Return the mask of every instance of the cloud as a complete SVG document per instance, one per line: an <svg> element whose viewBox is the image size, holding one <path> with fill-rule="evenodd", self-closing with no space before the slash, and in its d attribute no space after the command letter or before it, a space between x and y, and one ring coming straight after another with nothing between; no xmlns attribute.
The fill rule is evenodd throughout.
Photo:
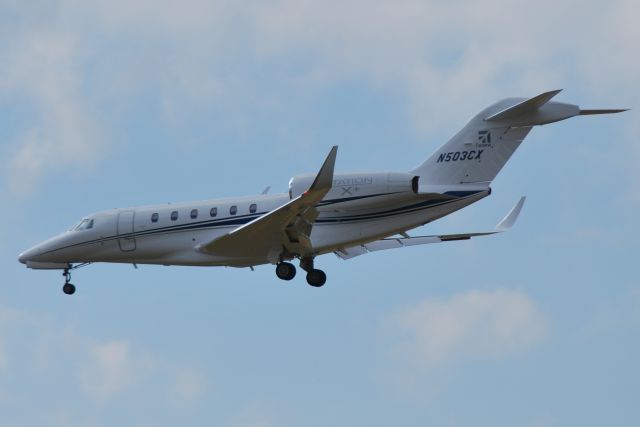
<svg viewBox="0 0 640 427"><path fill-rule="evenodd" d="M91 112L92 106L83 91L82 86L86 77L80 67L76 43L76 35L44 30L25 33L15 37L11 47L5 46L7 59L4 69L0 74L0 93L4 92L19 105L26 102L29 118L17 140L7 167L8 187L13 194L25 194L31 191L36 183L48 173L57 172L66 168L89 164L102 154L105 132L96 115Z"/></svg>
<svg viewBox="0 0 640 427"><path fill-rule="evenodd" d="M473 290L453 296L447 300L432 298L428 298L402 311L387 323L390 330L395 330L398 335L394 351L402 360L407 360L413 365L427 370L465 360L482 359L499 359L531 348L544 337L547 329L547 321L532 299L522 292L509 290L483 291Z"/></svg>
<svg viewBox="0 0 640 427"><path fill-rule="evenodd" d="M634 54L640 31L633 18L640 14L640 3L633 0L614 0L598 7L586 7L578 0L534 2L501 0L479 3L469 0L447 2L410 0L396 2L353 0L244 2L189 0L87 2L76 0L59 0L46 8L22 2L5 2L2 22L0 93L16 105L25 106L24 119L11 142L10 158L6 164L9 187L14 194L29 193L43 177L95 162L107 154L114 143L111 135L122 128L124 118L143 99L156 105L163 126L189 127L196 119L208 124L216 114L218 126L236 126L235 132L244 132L257 110L288 104L281 94L312 94L332 85L353 81L365 82L370 88L404 98L417 129L427 133L458 126L461 118L497 98L509 95L530 95L560 86L587 87L594 101L634 102L638 95L631 90L640 71L640 58ZM296 103L283 107L281 119L287 121Z"/></svg>
<svg viewBox="0 0 640 427"><path fill-rule="evenodd" d="M130 343L126 341L109 341L89 344L86 349L87 357L83 367L80 371L80 382L84 390L96 400L104 401L126 390L146 375L152 367L153 361L148 358L142 358L133 354Z"/></svg>
<svg viewBox="0 0 640 427"><path fill-rule="evenodd" d="M480 3L469 0L449 2L408 0L393 3L358 0L314 2L309 1L283 0L266 4L256 11L256 25L261 36L256 45L264 55L284 55L303 52L313 58L313 75L331 79L350 77L366 77L371 83L405 93L413 107L416 123L434 128L428 117L445 116L465 108L477 108L497 96L518 94L529 95L564 84L585 82L593 88L617 86L623 94L640 68L640 60L627 58L634 49L630 44L638 30L631 17L640 13L638 2L623 0L609 2L603 10L582 7L580 2L532 2L500 0ZM526 9L527 19L518 19L522 11Z"/></svg>
<svg viewBox="0 0 640 427"><path fill-rule="evenodd" d="M79 335L64 325L56 325L54 330L50 322L28 313L0 306L0 378L4 377L4 384L35 382L42 389L59 387L57 374L64 378L65 392L88 407L100 408L133 396L142 406L145 402L144 396L156 402L165 402L169 407L180 409L192 406L198 402L208 390L207 376L196 365L169 360L125 339L99 338Z"/></svg>

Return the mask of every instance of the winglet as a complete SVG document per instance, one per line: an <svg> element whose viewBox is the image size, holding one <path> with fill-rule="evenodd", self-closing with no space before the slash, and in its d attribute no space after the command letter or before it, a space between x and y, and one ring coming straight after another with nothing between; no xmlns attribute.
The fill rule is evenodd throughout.
<svg viewBox="0 0 640 427"><path fill-rule="evenodd" d="M517 203L501 221L496 225L495 230L497 232L502 232L507 231L512 228L516 221L521 211L525 201L527 197L523 196Z"/></svg>
<svg viewBox="0 0 640 427"><path fill-rule="evenodd" d="M313 183L307 191L324 190L328 191L332 187L333 183L334 168L337 155L338 146L333 146L330 152L326 158Z"/></svg>

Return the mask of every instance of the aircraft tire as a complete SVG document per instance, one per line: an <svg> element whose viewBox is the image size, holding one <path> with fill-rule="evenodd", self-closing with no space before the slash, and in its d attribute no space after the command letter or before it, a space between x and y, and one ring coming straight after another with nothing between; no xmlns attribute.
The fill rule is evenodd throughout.
<svg viewBox="0 0 640 427"><path fill-rule="evenodd" d="M309 285L315 287L322 287L326 282L326 274L321 270L317 269L313 269L307 273L306 280Z"/></svg>
<svg viewBox="0 0 640 427"><path fill-rule="evenodd" d="M63 292L68 295L71 295L75 293L76 289L76 288L73 284L69 283L65 283L63 286Z"/></svg>
<svg viewBox="0 0 640 427"><path fill-rule="evenodd" d="M294 265L290 263L286 262L282 262L276 265L276 274L279 279L289 281L295 277L296 273L296 269Z"/></svg>

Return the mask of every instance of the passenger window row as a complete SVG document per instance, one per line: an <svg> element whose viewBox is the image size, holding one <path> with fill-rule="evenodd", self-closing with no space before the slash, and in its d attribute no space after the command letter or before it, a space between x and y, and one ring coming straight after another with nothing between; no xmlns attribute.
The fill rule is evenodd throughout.
<svg viewBox="0 0 640 427"><path fill-rule="evenodd" d="M179 215L179 211L172 211L170 215L170 220L174 221L178 220ZM199 213L198 209L192 209L190 213L190 219L197 219ZM238 211L237 205L232 205L229 210L229 215L236 215ZM257 213L257 204L254 203L249 206L249 213ZM153 213L151 216L151 222L154 223L158 222L159 218L159 213ZM210 217L216 217L218 213L217 207L212 207L210 210Z"/></svg>

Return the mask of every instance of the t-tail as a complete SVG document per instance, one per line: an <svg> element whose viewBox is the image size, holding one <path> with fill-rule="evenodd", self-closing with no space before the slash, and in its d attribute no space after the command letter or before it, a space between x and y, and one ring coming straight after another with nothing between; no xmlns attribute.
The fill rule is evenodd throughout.
<svg viewBox="0 0 640 427"><path fill-rule="evenodd" d="M420 192L430 192L439 193L456 189L480 190L488 188L490 184L534 126L551 123L582 115L618 113L627 110L617 109L583 110L575 105L551 101L561 90L553 90L528 99L522 98L507 98L488 107L475 116L466 126L417 168L410 172L420 176Z"/></svg>

